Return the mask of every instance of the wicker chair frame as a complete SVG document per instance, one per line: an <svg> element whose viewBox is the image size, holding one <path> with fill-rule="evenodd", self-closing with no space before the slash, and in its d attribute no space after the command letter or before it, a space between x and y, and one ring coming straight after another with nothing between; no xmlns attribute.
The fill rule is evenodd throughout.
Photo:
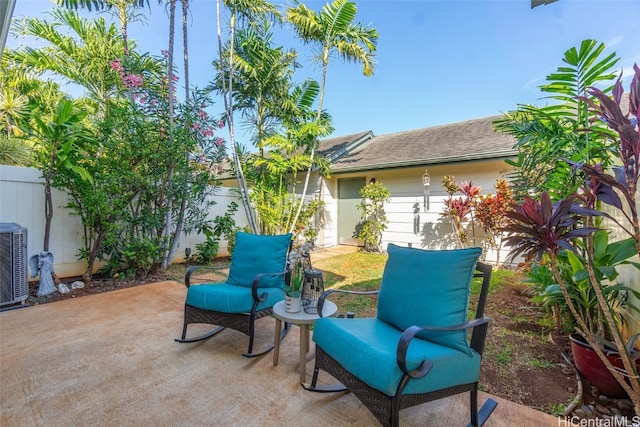
<svg viewBox="0 0 640 427"><path fill-rule="evenodd" d="M257 311L258 304L266 299L267 293L258 288L261 277L282 275L288 277L288 271L279 273L271 274L257 274L252 282L252 296L253 300L251 312L245 313L228 313L211 310L206 310L185 304L184 317L184 323L181 338L174 340L180 343L191 343L201 341L213 337L225 329L229 328L243 333L249 337L248 350L242 355L249 358L260 356L274 349L274 343L270 343L258 352L253 352L255 337L255 322L259 319L270 315L274 312L271 307ZM186 338L188 325L197 323L215 325L218 326L202 335L191 338ZM219 275L230 266L213 267L199 266L190 266L185 276L185 284L188 289L192 284L192 276L198 269L207 269ZM290 325L286 323L280 335L280 341L288 334Z"/></svg>
<svg viewBox="0 0 640 427"><path fill-rule="evenodd" d="M470 346L482 356L488 325L491 319L483 317L492 269L490 265L478 263L476 267L477 272L474 276L483 278L475 319L466 323L449 327L410 327L403 334L398 345L397 354L398 363L404 374L398 385L395 395L390 396L371 387L347 370L321 348L317 345L315 366L312 379L310 384L303 384L304 388L311 391L322 392L350 391L363 403L382 425L395 427L399 425L399 412L403 409L446 397L470 391L470 426L482 426L489 417L497 405L496 401L489 398L478 411L478 382L470 383L422 394L402 394L405 388L413 378L423 378L428 372L433 364L427 360L423 361L422 365L414 371L409 371L406 366L406 353L410 343L417 333L424 330L434 330L447 331L465 329L472 329ZM323 370L339 381L341 384L326 386L317 386L319 370ZM334 291L355 294L369 294L378 292L362 292L335 290L329 290L324 293L319 302L319 313L327 296Z"/></svg>

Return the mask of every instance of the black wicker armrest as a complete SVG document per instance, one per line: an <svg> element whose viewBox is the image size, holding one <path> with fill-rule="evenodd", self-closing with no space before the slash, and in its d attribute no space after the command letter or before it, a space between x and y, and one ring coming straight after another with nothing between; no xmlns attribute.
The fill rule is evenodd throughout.
<svg viewBox="0 0 640 427"><path fill-rule="evenodd" d="M268 293L264 292L259 296L258 293L260 280L264 277L269 277L284 276L289 272L286 270L281 272L275 273L260 273L255 276L252 282L252 296L254 300L260 301L264 301Z"/></svg>
<svg viewBox="0 0 640 427"><path fill-rule="evenodd" d="M206 270L210 271L215 272L229 268L230 264L227 264L219 266L208 266L194 265L189 267L185 275L185 284L188 289L191 284L191 278L194 272L198 270ZM225 273L218 273L219 275L223 276Z"/></svg>
<svg viewBox="0 0 640 427"><path fill-rule="evenodd" d="M428 373L432 366L432 362L426 359L422 362L420 366L414 370L410 371L407 367L406 360L407 352L412 339L419 333L423 331L434 331L447 332L470 329L480 327L484 329L483 336L486 332L486 328L492 319L485 317L484 318L474 319L461 324L446 326L411 326L404 331L398 344L396 355L398 365L403 372L412 378L416 379L424 377ZM478 351L481 355L482 350ZM473 340L472 345L473 348Z"/></svg>
<svg viewBox="0 0 640 427"><path fill-rule="evenodd" d="M379 292L378 290L374 291L351 291L339 289L330 289L323 292L320 297L318 301L317 310L319 316L322 317L323 308L325 300L330 294L335 292L349 294L361 295L365 295L378 294Z"/></svg>

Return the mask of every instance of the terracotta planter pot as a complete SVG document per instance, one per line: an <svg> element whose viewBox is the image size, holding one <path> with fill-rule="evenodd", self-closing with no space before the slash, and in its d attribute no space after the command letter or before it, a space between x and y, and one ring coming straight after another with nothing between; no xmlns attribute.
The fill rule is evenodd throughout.
<svg viewBox="0 0 640 427"><path fill-rule="evenodd" d="M598 388L599 392L604 395L615 398L626 398L627 394L603 363L590 345L578 334L572 334L570 338L573 357L576 367L581 376L586 379L593 385ZM623 364L618 352L611 351L606 352L609 361L616 367L623 369ZM640 370L640 359L635 359L636 365Z"/></svg>

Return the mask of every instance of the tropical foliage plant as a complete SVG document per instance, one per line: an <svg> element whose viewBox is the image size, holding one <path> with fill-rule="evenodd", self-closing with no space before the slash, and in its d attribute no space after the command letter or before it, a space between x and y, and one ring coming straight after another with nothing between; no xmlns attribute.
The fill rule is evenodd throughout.
<svg viewBox="0 0 640 427"><path fill-rule="evenodd" d="M442 184L448 195L441 217L446 218L450 221L460 247L464 247L468 245L486 245L497 250L498 257L496 263L500 263L500 252L503 242L503 233L501 229L507 222L506 213L513 201L511 188L505 179L498 179L494 186L496 190L495 194L482 194L482 187L477 186L470 182L463 182L459 185L453 176L443 176ZM477 226L482 227L483 235L479 236ZM455 193L462 193L462 196L454 197ZM482 237L482 243L478 240Z"/></svg>
<svg viewBox="0 0 640 427"><path fill-rule="evenodd" d="M381 246L383 233L388 224L388 219L383 205L391 200L391 194L387 187L381 182L370 182L360 190L361 201L357 208L362 211L361 220L356 226L353 237L363 240L364 248L367 252L382 252Z"/></svg>
<svg viewBox="0 0 640 427"><path fill-rule="evenodd" d="M448 199L445 202L445 208L441 216L450 220L461 248L468 244L469 236L469 228L472 233L472 245L476 245L474 214L475 199L480 195L482 188L466 181L465 180L460 187L453 176L444 176L442 182L444 188L448 195ZM463 196L454 198L454 195L458 192L462 192Z"/></svg>
<svg viewBox="0 0 640 427"><path fill-rule="evenodd" d="M237 25L246 25L252 22L260 22L264 17L280 20L281 15L275 6L263 0L216 0L217 34L219 59L218 57L219 68L225 73L220 81L220 89L224 103L224 116L223 120L229 130L229 141L231 148L233 164L233 171L237 181L242 204L250 228L255 234L259 233L258 224L251 203L248 185L245 177L244 170L240 157L241 149L236 140L236 131L234 119L234 111L235 107L234 94L237 58L235 45ZM228 23L229 33L227 38L228 42L226 49L221 30L222 7L221 2L226 7L229 14Z"/></svg>
<svg viewBox="0 0 640 427"><path fill-rule="evenodd" d="M25 165L29 163L32 157L30 147L25 144L23 139L19 138L23 133L18 123L28 116L28 98L13 88L9 88L7 83L0 82L0 164L11 165Z"/></svg>
<svg viewBox="0 0 640 427"><path fill-rule="evenodd" d="M300 66L297 62L297 53L274 44L272 24L263 13L261 17L237 29L235 40L226 42L220 61L213 62L218 73L211 85L218 93L224 96L233 70L232 87L233 110L241 113L242 124L257 151L251 154L241 155L242 150L238 146L236 150L244 169L242 178L251 185L250 199L255 225L260 234L276 234L294 231L298 237L307 232L312 239L312 226L308 222L321 206L318 202L300 199L297 195L298 173L314 164L320 165L321 173L326 173L327 169L322 159L312 158L310 153L318 138L329 134L332 130L329 117L325 114L317 121L312 109L319 92L318 82L307 80L298 86L293 83L294 71ZM229 67L232 46L235 50L234 68ZM295 216L301 204L304 215ZM238 174L234 165L234 173Z"/></svg>
<svg viewBox="0 0 640 427"><path fill-rule="evenodd" d="M315 225L322 202L305 197L308 175L301 195L299 172L316 168L323 174L329 174L328 164L316 155L318 139L331 134L330 117L322 108L328 61L336 53L347 60L363 64L364 75L372 75L377 31L354 23L356 4L342 0L326 5L318 15L299 3L286 14L303 41L323 47L321 85L311 80L295 85L292 75L299 66L296 52L273 44L271 26L284 20L276 7L267 1L217 0L219 54L214 85L224 99L224 115L219 122L204 111L212 102L209 94L189 87L186 18L189 1L182 1L185 84L184 102L179 101L175 87L178 81L173 60L173 46L176 0L169 0L169 48L159 57L138 51L136 42L129 37L129 24L140 18L141 7L150 5L148 0L56 0L57 4L67 8L53 8L48 19L27 18L14 24L14 34L41 39L37 48L19 47L3 56L3 71L17 69L19 75L38 82L40 88L27 91L30 112L14 130L37 128L36 116L46 125L53 122L61 96L47 88L48 99L38 95L45 79L73 85L84 92L73 102L81 117L77 126L83 126L94 142L86 146L82 155L74 156L67 173L58 175L51 184L69 193L69 208L80 217L85 228L84 245L79 254L88 261L84 280L90 279L96 259L108 259L106 271L136 270L143 274L157 268L165 268L173 260L181 233L206 230L204 214L208 195L215 190L217 174L228 169L224 156L224 142L212 133L221 124L228 127L233 160L233 170L250 227L255 232L277 233L291 231L312 241L316 235ZM259 153L241 157L244 148L237 141L233 112L238 111ZM101 17L86 20L76 12L81 8L112 13L116 25ZM223 41L221 18L228 15L228 33ZM322 27L309 33L308 24L316 20ZM119 172L118 162L132 166Z"/></svg>
<svg viewBox="0 0 640 427"><path fill-rule="evenodd" d="M36 161L43 173L44 183L45 209L45 228L43 250L48 251L53 210L52 188L60 175L71 175L83 181L92 182L93 178L88 170L79 164L79 158L87 154L87 146L93 142L92 136L83 123L86 113L74 110L73 102L64 100L60 102L56 113L51 122L45 122L39 117L33 117L34 124L30 136L38 142L36 152Z"/></svg>
<svg viewBox="0 0 640 427"><path fill-rule="evenodd" d="M594 40L588 39L581 42L580 46L571 48L565 52L563 60L565 64L547 77L547 84L539 87L550 104L542 107L531 105L519 105L518 109L507 113L494 123L497 130L514 137L519 153L517 159L506 161L516 168L511 180L515 198L522 200L523 196L539 194L545 189L555 200L573 193L581 184L581 178L573 173L570 165L561 159L577 161L587 160L609 165L611 161L608 144L600 132L606 127L602 122L592 121L585 99L594 99L586 90L599 84L606 93L610 91L616 76L613 67L620 61L615 53L605 53L605 45ZM594 132L585 132L591 128Z"/></svg>
<svg viewBox="0 0 640 427"><path fill-rule="evenodd" d="M318 56L322 69L322 76L320 80L320 90L317 108L316 120L320 122L322 118L328 66L333 55L337 55L347 61L362 65L363 75L372 76L375 68L375 52L377 47L378 31L373 27L368 27L360 23L354 22L357 12L356 4L347 0L335 0L331 3L327 3L318 14L302 3L298 3L287 10L287 21L292 24L296 33L304 43L311 44L318 50ZM301 201L306 197L312 168L309 164L301 194ZM299 202L290 231L294 229L303 206L303 202ZM317 140L311 145L309 156L314 160L317 147Z"/></svg>
<svg viewBox="0 0 640 427"><path fill-rule="evenodd" d="M224 154L224 142L214 134L219 124L203 110L212 102L206 93L196 91L188 103L176 103L175 116L181 123L172 127L168 105L175 100L175 77L169 78L162 71L167 69L167 59L138 53L132 41L126 53L117 30L100 20L80 19L74 11L53 10L53 23L30 18L18 25L17 31L46 40L48 44L36 49L20 48L5 55L10 64L21 64L25 70L33 75L46 72L85 88L85 96L74 103L85 110L81 123L92 136L95 142L86 146L84 155L74 157L75 172L85 170L91 180L82 181L70 173L58 176L52 183L69 194L69 208L80 217L85 227L84 247L79 254L88 261L84 280L90 280L95 259L108 258L107 271L134 270L141 275L169 263L179 235L178 224L188 232L195 230L205 217L208 195L215 190L216 180ZM69 39L59 30L66 25L77 35ZM31 117L33 129L40 129L37 117Z"/></svg>
<svg viewBox="0 0 640 427"><path fill-rule="evenodd" d="M230 202L224 215L216 217L213 221L213 227L210 221L204 223L201 227L201 233L205 235L206 239L204 242L196 244L197 251L195 255L195 260L197 264L208 265L214 261L218 254L221 239L224 238L227 243L227 251L232 255L235 241L235 234L238 228L234 219L234 215L238 209L237 203Z"/></svg>
<svg viewBox="0 0 640 427"><path fill-rule="evenodd" d="M506 214L513 222L504 229L512 234L506 239L512 248L512 255L523 255L528 259L548 258L548 264L554 280L574 321L575 329L591 346L632 400L636 413L640 413L640 377L632 354L634 346L627 344L623 319L619 311L619 305L628 310L628 315L638 317L639 310L623 298L638 298L640 293L618 281L619 267L624 264L632 265L638 275L640 264L631 257L638 257L640 246L640 236L638 232L637 185L640 174L640 130L638 126L638 107L640 103L640 69L636 64L629 97L629 114L622 113L623 88L620 79L614 84L613 99L597 88L588 88L588 94L596 100L585 97L581 99L611 130L592 128L587 131L607 141L612 157L605 163L589 162L576 162L570 159L563 159L575 170L580 172L584 183L578 191L553 203L549 194L544 190L539 201L529 197ZM615 369L604 353L607 346L617 350L623 363L624 370ZM629 234L628 238L610 243L604 225ZM635 342L632 336L628 343Z"/></svg>

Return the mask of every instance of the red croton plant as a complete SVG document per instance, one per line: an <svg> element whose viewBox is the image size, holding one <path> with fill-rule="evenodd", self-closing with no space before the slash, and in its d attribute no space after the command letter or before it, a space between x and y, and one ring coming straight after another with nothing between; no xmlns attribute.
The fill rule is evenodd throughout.
<svg viewBox="0 0 640 427"><path fill-rule="evenodd" d="M479 245L476 234L476 222L481 226L484 233L482 239L486 245L496 249L497 259L496 264L500 263L500 256L503 240L503 233L500 229L505 226L505 213L513 202L512 192L507 181L503 179L498 179L494 186L496 190L495 194L482 194L482 188L466 181L459 186L452 175L443 176L442 184L449 196L445 203L445 207L440 216L450 220L460 247L468 245ZM462 193L462 197L452 197L458 192ZM469 239L469 230L473 234Z"/></svg>
<svg viewBox="0 0 640 427"><path fill-rule="evenodd" d="M504 242L511 246L511 256L523 255L527 259L539 259L545 255L549 257L550 266L570 311L576 321L577 331L592 347L632 400L636 414L640 414L640 377L631 353L633 349L626 345L622 328L613 309L608 302L603 288L601 267L595 264L594 234L600 230L599 226L603 218L614 222L621 231L628 234L630 243L635 239L635 259L640 251L640 227L638 219L637 191L640 174L640 132L638 124L638 110L640 103L640 68L634 64L635 74L631 83L628 114L624 114L620 105L624 91L619 78L615 85L612 99L596 87L589 90L597 102L582 98L599 118L607 123L611 130L612 152L616 159L615 166L605 169L602 165L571 162L567 160L576 170L581 170L585 176L585 184L577 193L554 203L546 192L541 193L540 200L525 197L523 204L516 205L506 214L512 223L503 229L510 234ZM581 248L588 279L596 296L610 336L619 352L624 366L623 371L614 367L607 358L602 348L601 340L587 325L575 306L560 272L558 255L559 251L566 250L577 253L577 248ZM626 261L636 269L636 277L640 269L638 262ZM595 209L605 205L611 207L603 210Z"/></svg>

